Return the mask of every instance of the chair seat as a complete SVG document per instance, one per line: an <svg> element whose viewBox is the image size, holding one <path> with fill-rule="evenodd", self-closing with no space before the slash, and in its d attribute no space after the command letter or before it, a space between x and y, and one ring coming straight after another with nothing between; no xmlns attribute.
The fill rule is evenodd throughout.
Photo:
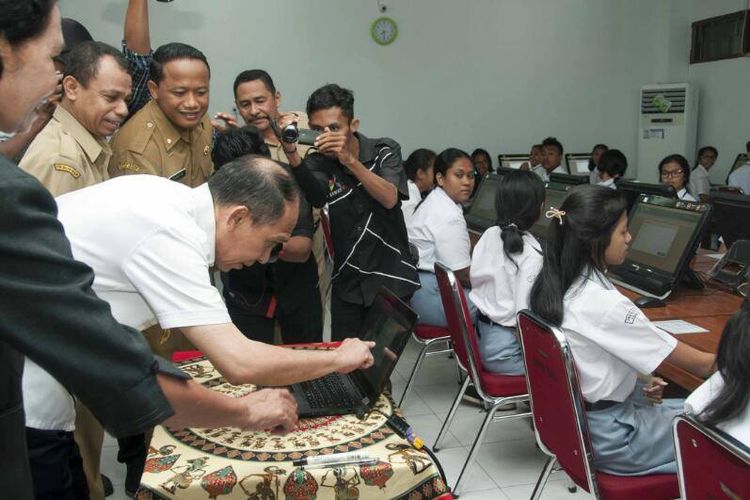
<svg viewBox="0 0 750 500"><path fill-rule="evenodd" d="M676 474L657 474L645 476L620 476L597 472L596 474L600 492L603 499L612 498L636 498L640 500L659 500L679 498L680 494L677 476Z"/></svg>
<svg viewBox="0 0 750 500"><path fill-rule="evenodd" d="M493 373L482 370L480 371L481 387L486 394L493 397L506 397L526 394L528 389L525 376L513 376Z"/></svg>
<svg viewBox="0 0 750 500"><path fill-rule="evenodd" d="M450 332L446 327L442 327L430 325L417 325L414 330L414 336L423 341L430 340L445 337L450 337Z"/></svg>

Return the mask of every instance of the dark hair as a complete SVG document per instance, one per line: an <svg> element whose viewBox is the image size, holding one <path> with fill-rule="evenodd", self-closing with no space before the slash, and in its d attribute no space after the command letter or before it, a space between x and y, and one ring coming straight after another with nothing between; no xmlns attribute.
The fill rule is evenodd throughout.
<svg viewBox="0 0 750 500"><path fill-rule="evenodd" d="M248 208L253 224L269 224L278 220L283 214L287 203L298 200L300 195L298 187L292 176L283 167L273 160L255 155L246 155L226 163L208 179L208 186L216 205L228 205L239 204Z"/></svg>
<svg viewBox="0 0 750 500"><path fill-rule="evenodd" d="M628 165L626 157L619 149L609 149L602 154L602 155L597 169L601 172L605 172L612 178L622 177L626 172Z"/></svg>
<svg viewBox="0 0 750 500"><path fill-rule="evenodd" d="M274 95L276 92L276 88L270 75L264 70L260 69L244 70L234 79L233 90L235 98L237 97L237 89L241 84L258 80L262 81L267 89Z"/></svg>
<svg viewBox="0 0 750 500"><path fill-rule="evenodd" d="M500 227L504 254L518 267L511 255L521 253L524 247L523 232L527 231L539 218L542 204L545 199L545 186L539 176L529 171L514 170L501 177L495 197L496 224Z"/></svg>
<svg viewBox="0 0 750 500"><path fill-rule="evenodd" d="M492 172L493 170L492 159L490 155L486 150L481 148L476 148L471 154L471 160L473 164L477 157L481 155L485 156L487 159L489 164L488 167L488 171Z"/></svg>
<svg viewBox="0 0 750 500"><path fill-rule="evenodd" d="M61 25L64 42L64 46L60 54L53 59L61 64L63 68L67 65L68 55L72 49L82 43L87 42L94 41L93 38L87 28L77 21L70 18L63 18L61 21Z"/></svg>
<svg viewBox="0 0 750 500"><path fill-rule="evenodd" d="M403 163L404 168L408 179L414 181L418 171L427 171L436 156L435 152L429 149L423 148L419 148L412 152L409 156Z"/></svg>
<svg viewBox="0 0 750 500"><path fill-rule="evenodd" d="M739 311L734 314L725 325L718 347L716 358L717 368L724 380L724 386L699 416L700 420L706 424L715 425L738 416L745 410L750 399L750 301L745 299Z"/></svg>
<svg viewBox="0 0 750 500"><path fill-rule="evenodd" d="M269 148L255 126L248 125L241 128L231 128L217 136L214 140L213 148L211 154L215 169L218 170L223 165L237 158L250 154L266 157L271 157Z"/></svg>
<svg viewBox="0 0 750 500"><path fill-rule="evenodd" d="M746 142L746 152L749 153L750 153L750 141Z"/></svg>
<svg viewBox="0 0 750 500"><path fill-rule="evenodd" d="M0 36L13 47L18 46L41 35L48 26L53 8L57 0L0 0ZM2 76L4 67L2 59L0 57L0 77Z"/></svg>
<svg viewBox="0 0 750 500"><path fill-rule="evenodd" d="M208 70L210 79L210 66L204 54L199 50L187 44L176 42L161 45L153 54L153 59L150 68L149 78L158 85L164 77L164 66L171 61L183 59L191 59L198 60L204 63Z"/></svg>
<svg viewBox="0 0 750 500"><path fill-rule="evenodd" d="M447 172L454 162L461 158L465 158L471 161L470 156L465 152L456 148L447 148L436 156L433 169L434 184L437 186L437 174L439 173L445 176Z"/></svg>
<svg viewBox="0 0 750 500"><path fill-rule="evenodd" d="M593 157L594 153L598 150L602 150L605 152L609 150L608 146L600 143L601 144L597 144L593 147L591 152L592 158L589 159L588 168L590 172L594 170L597 166L598 165L594 164Z"/></svg>
<svg viewBox="0 0 750 500"><path fill-rule="evenodd" d="M530 309L552 324L559 326L563 320L563 300L567 291L576 280L596 269L602 270L606 267L605 252L610 243L612 234L621 216L626 213L627 204L623 196L616 191L605 187L592 185L580 185L571 190L559 209L565 212L561 225L557 219L552 219L548 227L544 249L542 269L535 281L530 294Z"/></svg>
<svg viewBox="0 0 750 500"><path fill-rule="evenodd" d="M545 147L547 146L556 148L561 156L564 152L562 144L554 137L548 137L542 142L542 146Z"/></svg>
<svg viewBox="0 0 750 500"><path fill-rule="evenodd" d="M312 93L308 99L306 105L306 112L308 116L317 111L336 107L340 108L344 116L350 119L354 118L354 99L352 90L343 88L336 84L328 84L319 88Z"/></svg>
<svg viewBox="0 0 750 500"><path fill-rule="evenodd" d="M715 157L718 158L718 149L712 146L704 146L699 149L697 153L696 162L695 166L692 168L695 169L700 163L700 158L707 152L712 151Z"/></svg>
<svg viewBox="0 0 750 500"><path fill-rule="evenodd" d="M128 61L120 51L113 47L103 42L90 41L78 44L67 54L64 72L64 76L71 76L77 80L83 87L87 87L92 79L96 78L101 60L105 57L112 57L119 68L129 75L129 65Z"/></svg>
<svg viewBox="0 0 750 500"><path fill-rule="evenodd" d="M677 163L680 167L684 175L685 189L688 189L690 177L690 169L689 164L686 158L679 154L672 154L662 159L658 166L660 177L661 182L661 173L664 165L668 163Z"/></svg>
<svg viewBox="0 0 750 500"><path fill-rule="evenodd" d="M531 150L536 149L542 150L543 148L543 144L539 143L540 144L536 144L532 145Z"/></svg>

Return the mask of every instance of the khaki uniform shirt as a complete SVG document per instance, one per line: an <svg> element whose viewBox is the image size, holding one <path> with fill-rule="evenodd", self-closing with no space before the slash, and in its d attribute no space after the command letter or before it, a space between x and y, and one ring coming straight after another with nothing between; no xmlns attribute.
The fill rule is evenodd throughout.
<svg viewBox="0 0 750 500"><path fill-rule="evenodd" d="M20 163L21 167L39 180L51 193L54 197L105 181L109 178L107 167L112 153L106 141L97 139L66 110L61 106L57 106L52 118L30 145Z"/></svg>
<svg viewBox="0 0 750 500"><path fill-rule="evenodd" d="M199 125L190 131L180 131L171 123L153 99L132 117L113 138L111 144L113 155L109 165L109 174L113 177L130 174L150 174L169 178L184 168L187 173L177 181L192 187L205 183L214 170L211 158L212 137L212 128L208 115L204 116Z"/></svg>

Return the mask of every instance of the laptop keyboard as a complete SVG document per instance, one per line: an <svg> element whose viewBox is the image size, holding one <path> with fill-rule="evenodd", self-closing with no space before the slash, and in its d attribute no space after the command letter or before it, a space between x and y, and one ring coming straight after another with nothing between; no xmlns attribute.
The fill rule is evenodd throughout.
<svg viewBox="0 0 750 500"><path fill-rule="evenodd" d="M334 375L329 375L325 377L300 383L300 385L311 408L329 408L352 407L360 403L349 394L346 386L342 381L341 377Z"/></svg>

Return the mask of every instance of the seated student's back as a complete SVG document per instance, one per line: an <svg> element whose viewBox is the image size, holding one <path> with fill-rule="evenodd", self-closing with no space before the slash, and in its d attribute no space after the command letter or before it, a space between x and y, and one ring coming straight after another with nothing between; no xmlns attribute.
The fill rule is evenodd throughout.
<svg viewBox="0 0 750 500"><path fill-rule="evenodd" d="M408 179L407 181L409 196L408 200L403 200L401 204L401 208L406 223L411 218L417 206L422 200L422 196L428 194L434 185L434 180L433 167L436 155L434 151L425 148L421 148L412 152L403 164Z"/></svg>
<svg viewBox="0 0 750 500"><path fill-rule="evenodd" d="M598 176L599 180L598 185L611 188L616 190L616 181L624 176L628 166L626 157L620 150L614 149L609 149L601 155L597 168Z"/></svg>

